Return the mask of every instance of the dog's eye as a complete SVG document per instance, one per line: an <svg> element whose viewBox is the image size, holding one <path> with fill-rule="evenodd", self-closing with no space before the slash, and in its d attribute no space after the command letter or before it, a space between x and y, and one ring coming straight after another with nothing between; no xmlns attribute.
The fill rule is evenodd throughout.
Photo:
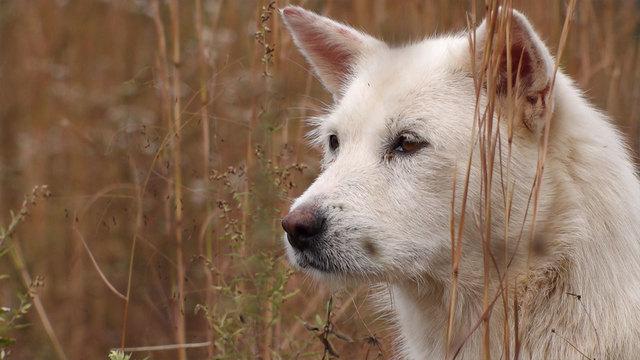
<svg viewBox="0 0 640 360"><path fill-rule="evenodd" d="M414 139L412 139L404 135L400 135L396 140L393 145L392 151L397 154L401 154L405 155L412 154L421 149L427 146L428 144L427 142Z"/></svg>
<svg viewBox="0 0 640 360"><path fill-rule="evenodd" d="M337 135L333 134L329 136L329 146L331 151L336 151L339 146L339 141Z"/></svg>

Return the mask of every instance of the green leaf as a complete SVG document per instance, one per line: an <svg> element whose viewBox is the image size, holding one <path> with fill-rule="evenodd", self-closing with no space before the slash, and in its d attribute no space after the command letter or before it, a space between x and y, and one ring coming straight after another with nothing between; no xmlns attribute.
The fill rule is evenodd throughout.
<svg viewBox="0 0 640 360"><path fill-rule="evenodd" d="M15 344L15 339L0 337L0 348L4 348Z"/></svg>
<svg viewBox="0 0 640 360"><path fill-rule="evenodd" d="M111 351L108 356L108 359L111 360L131 360L131 355L129 354L125 354L123 351L119 350L111 350Z"/></svg>

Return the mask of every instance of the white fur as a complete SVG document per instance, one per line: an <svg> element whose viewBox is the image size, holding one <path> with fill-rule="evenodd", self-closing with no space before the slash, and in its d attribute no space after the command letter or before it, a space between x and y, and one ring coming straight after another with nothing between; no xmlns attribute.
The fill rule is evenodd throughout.
<svg viewBox="0 0 640 360"><path fill-rule="evenodd" d="M321 69L314 68L320 77L338 74L347 81L322 80L337 98L334 108L319 120L313 135L325 151L323 172L292 206L313 202L325 211L327 228L320 254L301 254L284 241L290 261L322 279L388 284L387 301L397 315L402 353L409 359L444 358L451 275L450 213L453 175L457 176L456 223L460 218L460 204L473 124L475 97L467 34L435 38L394 49L361 34L363 42L340 42L340 29L349 28L299 8L289 8L282 14L297 43L312 64L322 64ZM509 239L504 238L504 214L498 164L494 173L492 249L502 270L505 241L514 258L507 283L511 296L508 308L512 357L513 353L513 294L517 294L522 358L545 359L584 359L574 346L589 357L599 359L633 359L640 353L640 186L623 141L606 116L594 109L566 75L559 71L552 94L541 92L551 76L552 57L524 16L513 13L526 48L536 61L529 86L521 89L522 96L535 96L523 107L522 124L515 129L511 166L513 201ZM475 155L471 170L453 344L459 344L482 314L483 271L480 232L477 221L480 203L480 162ZM522 238L518 243L519 230L525 216L538 158L538 142L547 112L551 115L550 138L537 217L535 242L540 248L532 255L531 268L527 271L531 206ZM327 43L355 53L351 64L333 63L323 56L321 47L311 52L301 40L306 30L326 37ZM390 154L389 145L398 134L409 131L430 144L411 155ZM503 349L503 307L500 298L491 314L491 357L500 359ZM478 359L482 353L482 327L473 333L462 348L459 359ZM341 143L335 154L328 149L328 135L337 134ZM503 165L506 169L506 128L501 124ZM491 273L491 295L498 289L498 274Z"/></svg>

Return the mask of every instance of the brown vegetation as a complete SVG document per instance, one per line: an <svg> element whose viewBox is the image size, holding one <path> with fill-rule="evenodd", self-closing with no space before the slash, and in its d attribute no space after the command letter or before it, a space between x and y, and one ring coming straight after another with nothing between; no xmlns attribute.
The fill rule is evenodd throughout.
<svg viewBox="0 0 640 360"><path fill-rule="evenodd" d="M279 220L290 202L318 173L318 154L304 144L304 118L322 111L332 99L318 85L282 27L276 10L288 1L185 0L37 1L0 0L0 217L2 225L11 225L10 209L20 209L24 196L37 184L47 184L52 195L30 207L28 215L14 226L5 245L13 247L12 257L1 257L0 272L11 276L0 281L0 306L21 308L19 294L30 294L35 309L27 312L28 327L10 332L16 339L11 359L48 358L93 359L105 358L111 348L139 348L133 359L267 358L319 358L339 355L343 358L390 358L394 351L388 324L367 309L365 287L330 296L328 290L290 271L283 256ZM637 38L640 12L635 1L585 1L578 1L560 65L573 76L594 102L613 117L637 155L640 143L640 43ZM294 2L349 23L397 44L437 32L464 30L473 6L469 1L433 0L337 0ZM513 7L525 13L557 54L568 6L563 1L513 1ZM483 18L484 2L476 2L477 19Z"/></svg>

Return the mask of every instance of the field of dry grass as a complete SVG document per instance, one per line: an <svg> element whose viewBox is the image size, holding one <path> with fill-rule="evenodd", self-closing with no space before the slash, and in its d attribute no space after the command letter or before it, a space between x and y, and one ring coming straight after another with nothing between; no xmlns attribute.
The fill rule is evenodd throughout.
<svg viewBox="0 0 640 360"><path fill-rule="evenodd" d="M395 350L385 319L371 312L366 300L367 288L345 290L330 297L329 290L290 270L283 256L279 221L291 202L317 175L319 154L306 145L304 119L322 111L331 101L294 47L276 12L289 1L254 0L0 0L0 230L0 306L13 309L0 317L20 316L11 327L0 322L0 339L15 338L9 359L101 359L113 348L138 348L131 359L281 359L317 359L334 350L342 359L391 358ZM560 64L601 110L607 111L626 136L635 156L640 147L640 9L636 1L579 0ZM471 1L429 0L313 0L292 2L357 26L394 44L420 39L427 34L464 30ZM527 14L553 51L557 51L568 4L558 0L514 1L514 7ZM187 344L176 351L171 344Z"/></svg>

